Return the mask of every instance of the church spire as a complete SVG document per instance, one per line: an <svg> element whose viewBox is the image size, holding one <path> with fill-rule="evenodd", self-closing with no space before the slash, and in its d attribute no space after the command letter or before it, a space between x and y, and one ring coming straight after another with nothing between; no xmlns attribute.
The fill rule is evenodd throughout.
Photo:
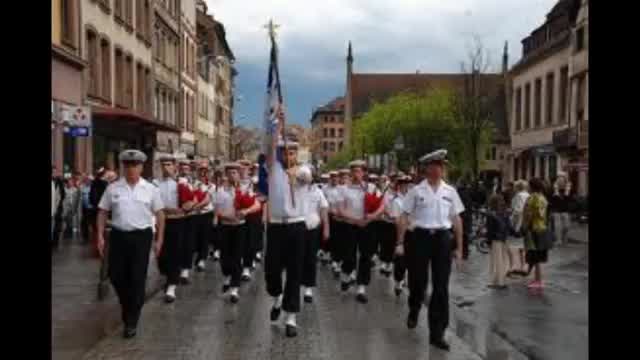
<svg viewBox="0 0 640 360"><path fill-rule="evenodd" d="M508 72L508 41L505 41L503 53L502 71L504 75L505 74Z"/></svg>
<svg viewBox="0 0 640 360"><path fill-rule="evenodd" d="M349 62L353 62L352 48L351 41L349 41L348 48L348 52L347 61Z"/></svg>

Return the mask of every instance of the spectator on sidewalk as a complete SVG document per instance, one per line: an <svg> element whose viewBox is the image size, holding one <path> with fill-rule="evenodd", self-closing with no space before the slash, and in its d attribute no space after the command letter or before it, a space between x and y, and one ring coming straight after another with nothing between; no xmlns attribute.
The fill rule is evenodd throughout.
<svg viewBox="0 0 640 360"><path fill-rule="evenodd" d="M108 174L112 177L116 176L113 172L109 171L103 167L100 167L97 171L94 179L91 183L88 196L89 205L93 210L90 217L90 228L91 238L90 243L94 245L94 256L98 257L96 238L97 231L96 216L99 202L108 184L107 175Z"/></svg>
<svg viewBox="0 0 640 360"><path fill-rule="evenodd" d="M94 212L93 208L90 203L89 199L89 195L91 182L91 177L87 176L83 176L81 180L80 190L81 202L81 229L82 243L85 244L89 242L89 235L91 219L94 218Z"/></svg>
<svg viewBox="0 0 640 360"><path fill-rule="evenodd" d="M542 280L541 264L546 262L548 258L548 251L551 247L551 238L548 226L548 219L547 214L548 202L544 195L544 187L543 182L539 179L533 178L529 183L531 194L525 205L523 213L522 227L525 234L525 239L526 259L529 269L528 273L535 268L534 280L528 284L528 288L543 288Z"/></svg>
<svg viewBox="0 0 640 360"><path fill-rule="evenodd" d="M506 246L506 242L508 234L508 223L509 221L503 196L496 193L489 198L489 210L485 214L487 218L486 224L487 230L487 238L491 245L490 272L490 288L502 289L506 289L505 278L507 269L506 267L508 255L508 250Z"/></svg>
<svg viewBox="0 0 640 360"><path fill-rule="evenodd" d="M511 241L509 241L509 271L507 272L507 276L516 275L526 275L527 273L525 266L525 255L522 231L522 216L525 204L529 196L527 189L527 182L524 180L518 180L515 185L515 194L511 203L511 220L512 234Z"/></svg>
<svg viewBox="0 0 640 360"><path fill-rule="evenodd" d="M53 251L58 250L59 244L59 239L62 231L63 219L63 213L64 207L63 205L66 195L64 180L60 175L56 167L54 165L52 168L52 179L59 194L59 197L57 202L57 206L55 210L55 214L53 216L53 222L52 247Z"/></svg>
<svg viewBox="0 0 640 360"><path fill-rule="evenodd" d="M74 176L66 175L65 188L66 196L63 205L63 213L64 229L63 233L67 236L72 236L78 231L78 212L80 201L80 196L78 186L76 173Z"/></svg>
<svg viewBox="0 0 640 360"><path fill-rule="evenodd" d="M567 237L570 224L569 208L571 200L571 183L568 181L565 173L560 172L553 186L553 193L551 197L549 206L553 224L553 228L555 232L555 239L559 244L563 245L568 242L568 237Z"/></svg>

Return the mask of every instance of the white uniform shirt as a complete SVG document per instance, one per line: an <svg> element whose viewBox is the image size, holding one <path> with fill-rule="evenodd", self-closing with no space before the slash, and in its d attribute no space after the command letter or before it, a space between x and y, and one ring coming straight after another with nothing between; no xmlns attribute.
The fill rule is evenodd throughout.
<svg viewBox="0 0 640 360"><path fill-rule="evenodd" d="M436 191L436 193L426 180L409 190L403 201L403 211L413 217L412 224L416 227L426 229L448 229L452 228L452 220L458 215L464 211L464 207L457 192L453 187L442 181Z"/></svg>
<svg viewBox="0 0 640 360"><path fill-rule="evenodd" d="M305 192L304 187L299 184L294 185L294 193L295 207L293 206L291 198L291 189L289 183L289 177L282 165L279 161L275 161L269 174L268 182L269 188L268 206L270 215L273 219L292 218L304 218L304 210Z"/></svg>
<svg viewBox="0 0 640 360"><path fill-rule="evenodd" d="M231 217L235 216L236 212L235 205L235 188L232 187L228 188L221 187L216 193L215 198L215 202L214 206L220 214L226 217ZM233 224L244 224L245 220L243 219L238 222ZM220 219L218 223L226 223L225 220Z"/></svg>
<svg viewBox="0 0 640 360"><path fill-rule="evenodd" d="M511 207L512 211L511 220L514 225L514 230L519 231L522 225L522 218L523 220L522 213L523 213L525 204L530 195L526 190L519 192L513 197Z"/></svg>
<svg viewBox="0 0 640 360"><path fill-rule="evenodd" d="M394 212L393 205L395 200L397 196L395 191L391 190L387 190L384 195L383 202L384 210L382 218L385 222L395 223L395 219L397 215L394 216ZM393 217L388 217L387 213L391 214ZM399 196L401 194L397 194Z"/></svg>
<svg viewBox="0 0 640 360"><path fill-rule="evenodd" d="M253 184L251 179L250 177L245 179L240 179L239 181L242 192L249 192L253 190Z"/></svg>
<svg viewBox="0 0 640 360"><path fill-rule="evenodd" d="M178 189L177 191L178 184L176 180L172 178L162 178L155 180L155 183L158 187L162 201L165 207L169 209L178 209Z"/></svg>
<svg viewBox="0 0 640 360"><path fill-rule="evenodd" d="M98 206L101 210L111 211L111 223L114 228L123 231L141 230L153 227L153 215L164 208L159 189L147 181L142 178L132 187L122 178L108 186L101 199Z"/></svg>
<svg viewBox="0 0 640 360"><path fill-rule="evenodd" d="M323 190L323 192L331 210L334 211L338 209L340 199L339 188L338 186L326 186Z"/></svg>
<svg viewBox="0 0 640 360"><path fill-rule="evenodd" d="M340 199L344 204L343 210L346 215L352 218L361 219L365 219L365 210L364 206L365 188L361 185L352 184L343 188L340 194Z"/></svg>
<svg viewBox="0 0 640 360"><path fill-rule="evenodd" d="M306 198L304 203L305 209L305 221L307 229L311 230L316 228L320 225L321 221L320 210L329 208L329 204L323 193L318 186L313 185L308 187L305 194Z"/></svg>

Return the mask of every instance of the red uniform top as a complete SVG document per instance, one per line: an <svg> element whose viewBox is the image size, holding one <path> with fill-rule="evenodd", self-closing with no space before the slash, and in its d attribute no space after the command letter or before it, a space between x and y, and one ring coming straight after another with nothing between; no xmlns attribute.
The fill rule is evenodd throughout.
<svg viewBox="0 0 640 360"><path fill-rule="evenodd" d="M195 197L192 185L188 181L186 178L180 178L178 181L178 194L179 206L181 206L185 203L195 200Z"/></svg>
<svg viewBox="0 0 640 360"><path fill-rule="evenodd" d="M249 208L253 205L255 201L255 197L253 194L247 193L242 192L240 188L236 188L235 192L235 196L234 205L236 210L241 210Z"/></svg>

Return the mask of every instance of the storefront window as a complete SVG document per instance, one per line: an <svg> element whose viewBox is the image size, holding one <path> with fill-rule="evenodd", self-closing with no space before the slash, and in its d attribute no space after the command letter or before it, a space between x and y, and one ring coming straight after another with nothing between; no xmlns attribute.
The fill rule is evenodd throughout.
<svg viewBox="0 0 640 360"><path fill-rule="evenodd" d="M556 155L551 155L549 158L549 176L551 179L555 179L557 175L557 159Z"/></svg>

